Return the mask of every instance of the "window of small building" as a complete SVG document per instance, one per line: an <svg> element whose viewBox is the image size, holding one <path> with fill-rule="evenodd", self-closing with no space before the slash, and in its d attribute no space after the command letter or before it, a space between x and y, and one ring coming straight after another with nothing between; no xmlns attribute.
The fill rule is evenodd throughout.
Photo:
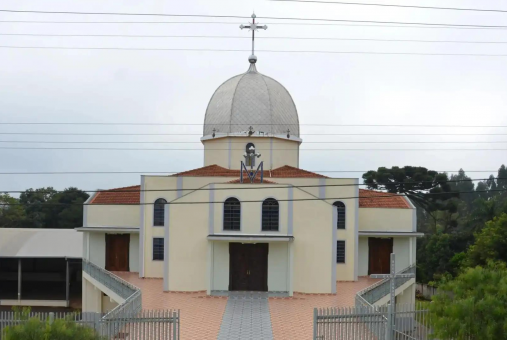
<svg viewBox="0 0 507 340"><path fill-rule="evenodd" d="M337 209L337 229L345 229L346 221L346 216L345 205L343 202L339 201L335 202L333 204Z"/></svg>
<svg viewBox="0 0 507 340"><path fill-rule="evenodd" d="M345 241L338 240L337 243L337 255L336 262L339 263L345 263Z"/></svg>
<svg viewBox="0 0 507 340"><path fill-rule="evenodd" d="M164 238L153 238L153 260L162 261L164 260Z"/></svg>
<svg viewBox="0 0 507 340"><path fill-rule="evenodd" d="M279 231L279 204L277 200L273 198L267 198L262 204L262 231Z"/></svg>
<svg viewBox="0 0 507 340"><path fill-rule="evenodd" d="M154 222L154 226L164 226L164 218L165 204L168 202L164 199L160 198L155 201L154 206L154 218L153 216Z"/></svg>
<svg viewBox="0 0 507 340"><path fill-rule="evenodd" d="M241 214L241 205L239 200L232 197L225 200L224 205L224 211L223 230L240 230Z"/></svg>

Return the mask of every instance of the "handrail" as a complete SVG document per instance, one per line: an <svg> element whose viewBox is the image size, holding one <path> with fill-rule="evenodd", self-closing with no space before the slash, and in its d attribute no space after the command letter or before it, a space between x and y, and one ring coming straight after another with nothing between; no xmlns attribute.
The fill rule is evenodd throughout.
<svg viewBox="0 0 507 340"><path fill-rule="evenodd" d="M373 284L362 290L356 294L356 301L363 305L367 305L371 306L383 297L389 294L388 287L390 281L389 277ZM415 274L416 265L413 264L408 267L398 272L398 274L403 274L411 272ZM396 278L396 289L402 285L406 282L412 278Z"/></svg>
<svg viewBox="0 0 507 340"><path fill-rule="evenodd" d="M126 320L135 316L142 310L142 294L141 289L126 281L114 274L100 267L85 259L83 259L83 269L86 273L124 299L124 302L117 305L117 306L102 317L102 321L108 321L120 319ZM105 327L111 327L114 329L108 329L107 334L117 334L122 325L116 321L111 323L106 323Z"/></svg>

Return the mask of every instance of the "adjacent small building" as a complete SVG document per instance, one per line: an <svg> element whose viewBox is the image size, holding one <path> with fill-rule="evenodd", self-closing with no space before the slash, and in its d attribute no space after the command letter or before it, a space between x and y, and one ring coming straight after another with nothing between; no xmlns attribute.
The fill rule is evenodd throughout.
<svg viewBox="0 0 507 340"><path fill-rule="evenodd" d="M0 306L63 307L71 307L79 308L81 304L82 273L83 235L75 230L61 229L35 229L13 228L0 228Z"/></svg>

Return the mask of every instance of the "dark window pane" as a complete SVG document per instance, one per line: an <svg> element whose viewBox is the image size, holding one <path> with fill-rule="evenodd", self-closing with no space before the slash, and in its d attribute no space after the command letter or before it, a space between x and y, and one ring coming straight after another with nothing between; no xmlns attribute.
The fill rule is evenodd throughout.
<svg viewBox="0 0 507 340"><path fill-rule="evenodd" d="M337 229L345 229L346 218L345 211L345 206L343 202L338 201L333 204L337 209Z"/></svg>
<svg viewBox="0 0 507 340"><path fill-rule="evenodd" d="M168 202L164 199L158 199L155 201L154 208L154 226L164 226L164 212L165 204Z"/></svg>
<svg viewBox="0 0 507 340"><path fill-rule="evenodd" d="M164 238L153 238L153 260L164 260Z"/></svg>
<svg viewBox="0 0 507 340"><path fill-rule="evenodd" d="M278 201L272 198L268 198L263 202L262 207L262 231L279 231L279 206Z"/></svg>
<svg viewBox="0 0 507 340"><path fill-rule="evenodd" d="M336 262L339 263L345 263L345 241L337 241L337 257Z"/></svg>
<svg viewBox="0 0 507 340"><path fill-rule="evenodd" d="M240 230L241 214L241 206L239 201L235 198L228 198L224 203L224 222L223 230Z"/></svg>

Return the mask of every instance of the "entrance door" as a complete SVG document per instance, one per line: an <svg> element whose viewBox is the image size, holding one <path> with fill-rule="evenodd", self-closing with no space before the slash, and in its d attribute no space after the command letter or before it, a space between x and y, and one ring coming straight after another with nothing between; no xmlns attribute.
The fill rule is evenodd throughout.
<svg viewBox="0 0 507 340"><path fill-rule="evenodd" d="M252 244L230 243L229 251L230 257L230 273L229 290L234 291L242 290L249 291L267 291L267 277L268 249L268 243Z"/></svg>
<svg viewBox="0 0 507 340"><path fill-rule="evenodd" d="M129 271L129 252L130 234L106 234L106 265L105 269L109 271Z"/></svg>
<svg viewBox="0 0 507 340"><path fill-rule="evenodd" d="M389 274L390 270L390 255L393 250L393 238L371 238L371 236L368 240L369 250L369 266L368 275L373 274Z"/></svg>

